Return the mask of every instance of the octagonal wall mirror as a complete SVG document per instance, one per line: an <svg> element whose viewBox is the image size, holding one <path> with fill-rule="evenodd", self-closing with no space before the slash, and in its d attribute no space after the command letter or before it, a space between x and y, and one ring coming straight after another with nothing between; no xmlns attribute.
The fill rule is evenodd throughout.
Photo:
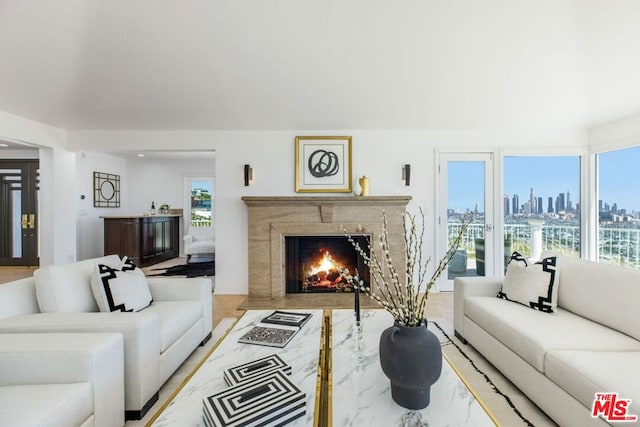
<svg viewBox="0 0 640 427"><path fill-rule="evenodd" d="M99 207L116 208L120 207L120 176L112 174L100 172L94 172L93 175L94 197L94 207Z"/></svg>

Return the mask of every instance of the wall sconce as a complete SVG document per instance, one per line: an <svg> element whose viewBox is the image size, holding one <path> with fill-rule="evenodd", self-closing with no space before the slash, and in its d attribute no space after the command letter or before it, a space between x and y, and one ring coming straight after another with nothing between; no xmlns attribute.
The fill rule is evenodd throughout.
<svg viewBox="0 0 640 427"><path fill-rule="evenodd" d="M253 171L252 167L248 164L244 164L244 185L245 187L250 186L253 181L254 177L253 176Z"/></svg>
<svg viewBox="0 0 640 427"><path fill-rule="evenodd" d="M405 184L405 186L409 186L410 184L410 179L411 169L410 164L405 164L402 169L402 180Z"/></svg>

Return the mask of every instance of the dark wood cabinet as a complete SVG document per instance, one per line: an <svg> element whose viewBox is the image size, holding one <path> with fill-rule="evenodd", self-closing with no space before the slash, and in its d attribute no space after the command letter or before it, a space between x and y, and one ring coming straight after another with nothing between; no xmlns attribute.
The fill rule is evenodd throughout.
<svg viewBox="0 0 640 427"><path fill-rule="evenodd" d="M104 255L117 254L121 257L128 256L133 262L142 267L148 266L169 259L179 256L179 215L167 216L119 217L104 217Z"/></svg>

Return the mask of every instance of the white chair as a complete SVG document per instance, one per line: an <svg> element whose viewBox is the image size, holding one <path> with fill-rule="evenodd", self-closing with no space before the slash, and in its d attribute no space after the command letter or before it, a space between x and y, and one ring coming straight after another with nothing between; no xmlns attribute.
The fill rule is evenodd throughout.
<svg viewBox="0 0 640 427"><path fill-rule="evenodd" d="M215 257L215 248L214 233L212 228L194 228L196 227L190 229L190 234L185 235L183 239L184 241L184 249L187 256L187 262L188 264L193 256L202 256Z"/></svg>
<svg viewBox="0 0 640 427"><path fill-rule="evenodd" d="M121 334L64 334L52 333L48 334L0 334L0 426L49 426L53 427L80 426L113 427L123 426L125 422L124 411L124 373L123 338Z"/></svg>

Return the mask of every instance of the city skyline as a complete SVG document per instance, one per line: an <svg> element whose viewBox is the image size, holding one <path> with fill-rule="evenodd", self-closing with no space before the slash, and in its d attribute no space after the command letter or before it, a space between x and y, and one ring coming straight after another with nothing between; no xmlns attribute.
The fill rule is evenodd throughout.
<svg viewBox="0 0 640 427"><path fill-rule="evenodd" d="M512 200L514 194L518 195L520 207L529 201L531 188L533 188L536 198L541 197L543 202L543 213L547 213L549 196L553 198L555 212L556 197L561 193L570 195L573 211L580 202L580 156L514 157L506 156L504 160L504 193ZM599 200L611 207L615 204L619 210L624 209L628 213L640 211L640 197L630 190L630 178L638 174L633 165L640 163L640 146L631 148L599 154ZM448 208L463 212L474 209L477 202L480 211L484 211L484 162L448 162Z"/></svg>

